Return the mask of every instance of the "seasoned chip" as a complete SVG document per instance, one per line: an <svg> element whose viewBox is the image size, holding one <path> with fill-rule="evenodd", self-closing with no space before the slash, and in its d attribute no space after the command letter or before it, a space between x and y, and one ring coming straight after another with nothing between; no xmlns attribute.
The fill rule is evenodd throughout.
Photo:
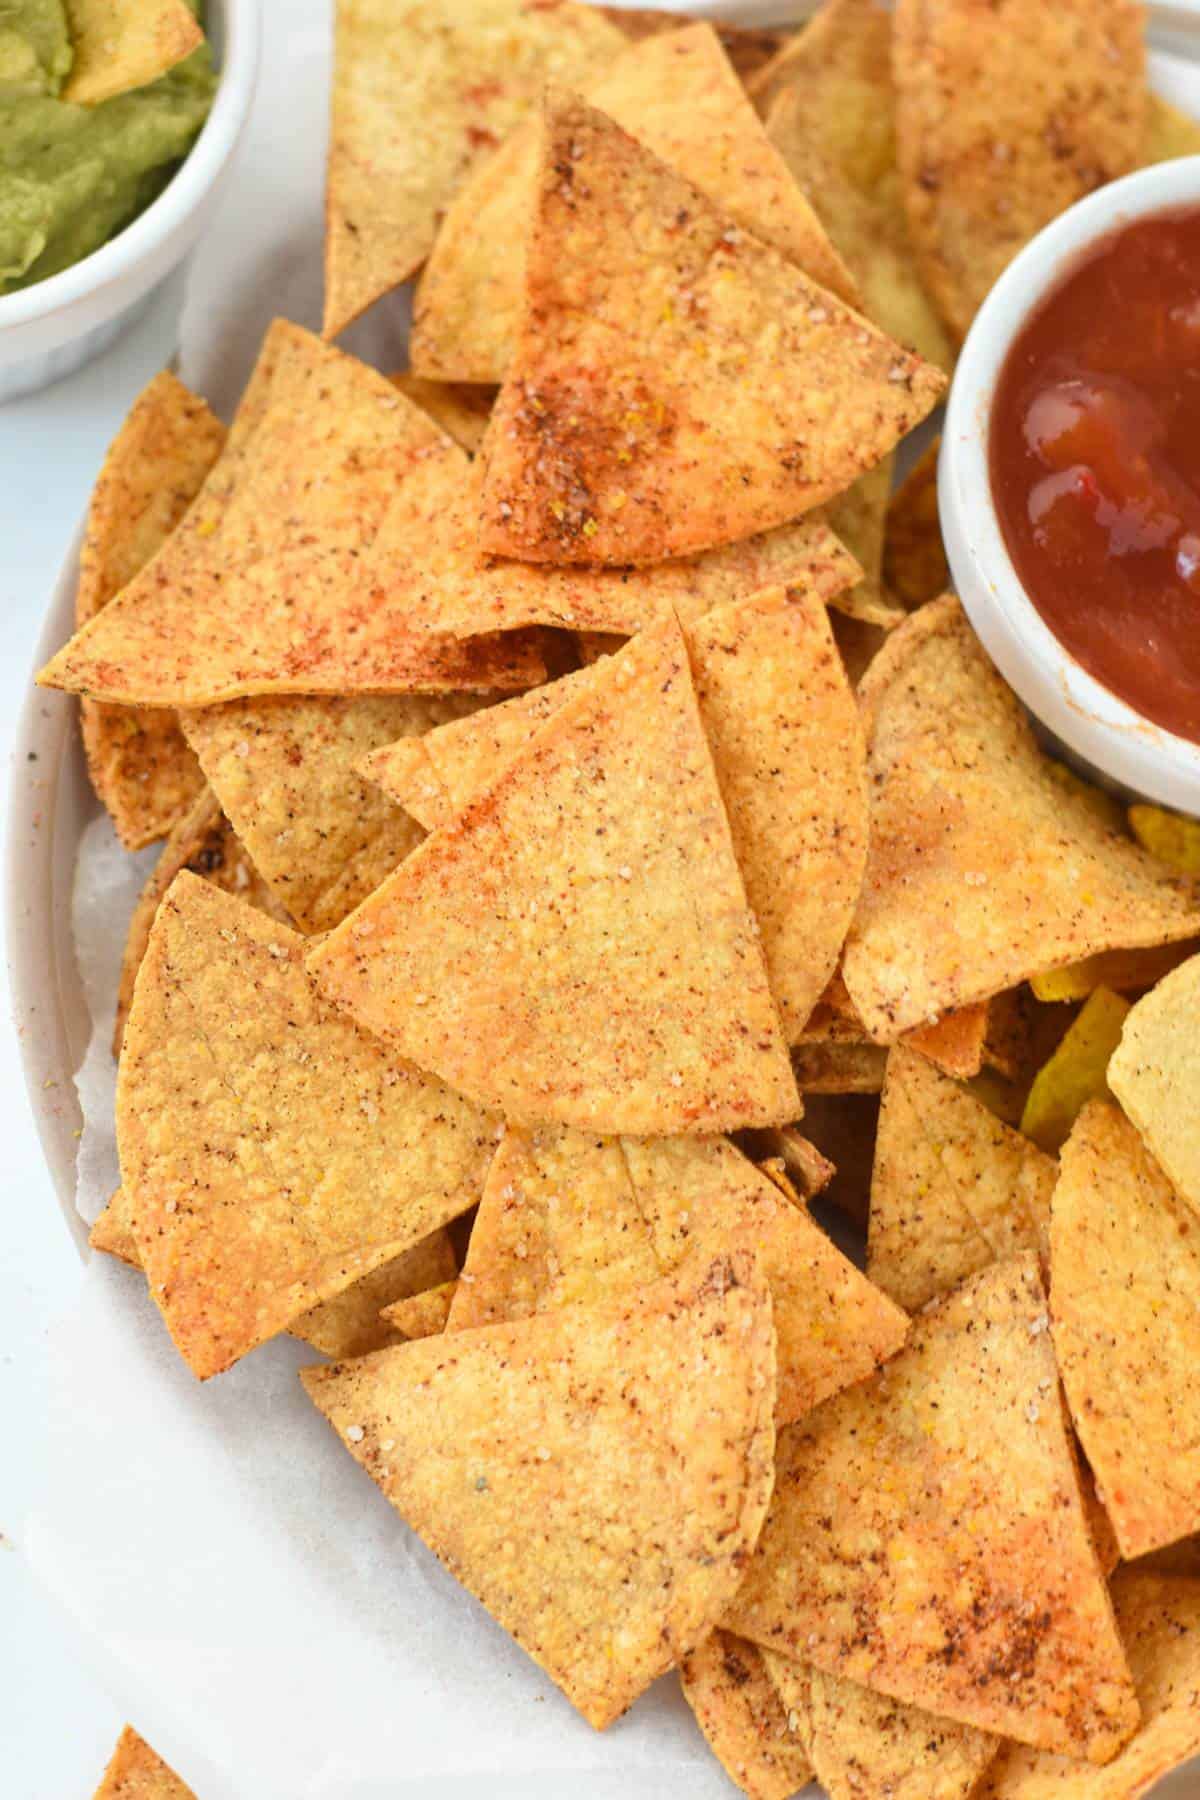
<svg viewBox="0 0 1200 1800"><path fill-rule="evenodd" d="M381 1313L385 1324L392 1333L407 1341L413 1341L440 1333L445 1330L458 1288L458 1280L448 1280L430 1289L392 1303Z"/></svg>
<svg viewBox="0 0 1200 1800"><path fill-rule="evenodd" d="M1200 955L1183 964L1134 1005L1125 1020L1120 1040L1108 1066L1108 1084L1161 1166L1180 1193L1193 1207L1200 1207Z"/></svg>
<svg viewBox="0 0 1200 1800"><path fill-rule="evenodd" d="M719 1629L712 1632L681 1664L680 1675L684 1694L709 1745L732 1780L752 1800L787 1800L812 1779L812 1767L765 1670L762 1651L751 1643Z"/></svg>
<svg viewBox="0 0 1200 1800"><path fill-rule="evenodd" d="M122 1172L141 1259L154 1297L181 1352L201 1378L220 1370L474 1204L494 1144L492 1125L473 1106L397 1059L317 995L303 966L304 939L186 871L178 876L159 907L135 989L120 1065L116 1120Z"/></svg>
<svg viewBox="0 0 1200 1800"><path fill-rule="evenodd" d="M413 274L433 246L438 220L469 171L503 141L537 101L548 78L578 84L589 79L626 46L621 30L592 7L558 0L442 0L436 8L396 7L391 0L337 0L331 136L328 164L324 333L335 337L373 302Z"/></svg>
<svg viewBox="0 0 1200 1800"><path fill-rule="evenodd" d="M701 1643L734 1593L766 1509L772 1480L774 1357L769 1294L750 1257L743 1253L698 1260L678 1276L605 1306L564 1308L513 1323L431 1338L301 1376L311 1397L407 1522L567 1694L592 1725L601 1729L619 1716L653 1679Z"/></svg>
<svg viewBox="0 0 1200 1800"><path fill-rule="evenodd" d="M192 1791L130 1726L125 1726L93 1800L196 1800Z"/></svg>
<svg viewBox="0 0 1200 1800"><path fill-rule="evenodd" d="M989 662L955 600L949 597L922 608L893 633L862 684L872 786L871 842L866 879L843 959L845 982L870 1036L885 1042L945 1011L1010 989L1034 974L1103 950L1149 946L1197 935L1200 913L1192 894L1125 838L1107 829L1087 804L1049 774L1018 702Z"/></svg>
<svg viewBox="0 0 1200 1800"><path fill-rule="evenodd" d="M423 379L403 370L389 377L394 386L432 419L440 428L469 454L474 454L481 445L495 396L494 389L464 384L455 384Z"/></svg>
<svg viewBox="0 0 1200 1800"><path fill-rule="evenodd" d="M1137 1706L1081 1502L1036 1260L1028 1256L986 1269L914 1323L904 1350L873 1377L842 1393L780 1435L774 1498L747 1577L721 1623L753 1640L960 1723L1101 1762L1112 1757L1137 1726Z"/></svg>
<svg viewBox="0 0 1200 1800"><path fill-rule="evenodd" d="M1008 0L1000 7L981 7L972 0L897 0L893 41L898 157L912 237L925 284L956 339L964 336L980 304L1013 257L1041 228L1085 194L1134 168L1141 159L1146 118L1143 13L1134 0Z"/></svg>
<svg viewBox="0 0 1200 1800"><path fill-rule="evenodd" d="M912 610L949 590L951 578L940 526L937 485L938 461L941 439L935 438L911 469L907 477L891 497L886 516L883 550L883 572L889 591Z"/></svg>
<svg viewBox="0 0 1200 1800"><path fill-rule="evenodd" d="M139 396L108 452L89 503L76 600L76 624L83 627L144 567L179 523L221 453L226 431L204 403L165 370ZM81 721L90 777L125 846L133 851L169 833L199 795L204 780L173 713L107 705L85 698L81 705Z"/></svg>
<svg viewBox="0 0 1200 1800"><path fill-rule="evenodd" d="M1125 1000L1103 988L1096 988L1046 1063L1039 1069L1032 1082L1021 1119L1021 1132L1050 1154L1058 1153L1082 1108L1090 1100L1108 1093L1107 1072L1111 1057L1118 1046L1129 1008Z"/></svg>
<svg viewBox="0 0 1200 1800"><path fill-rule="evenodd" d="M205 38L192 8L182 0L64 0L74 53L70 75L62 94L63 101L78 105L95 105L156 81L201 45Z"/></svg>
<svg viewBox="0 0 1200 1800"><path fill-rule="evenodd" d="M1158 807L1144 804L1135 804L1129 808L1128 819L1133 834L1148 852L1180 873L1190 877L1200 877L1200 821L1183 817Z"/></svg>
<svg viewBox="0 0 1200 1800"><path fill-rule="evenodd" d="M132 1267L141 1268L140 1254L133 1229L127 1200L123 1189L118 1189L109 1199L91 1227L88 1242L92 1248L113 1256Z"/></svg>
<svg viewBox="0 0 1200 1800"><path fill-rule="evenodd" d="M446 1284L452 1284L457 1265L450 1239L441 1227L408 1250L369 1273L332 1298L293 1319L288 1331L330 1357L343 1358L363 1355L396 1342L404 1334L395 1329L390 1318L391 1308L430 1303L430 1292L438 1295Z"/></svg>
<svg viewBox="0 0 1200 1800"><path fill-rule="evenodd" d="M798 1102L753 917L748 908L692 684L682 631L669 618L596 666L592 680L559 710L485 791L423 844L313 955L311 966L325 993L413 1060L519 1124L558 1122L609 1132L701 1132L791 1121Z"/></svg>
<svg viewBox="0 0 1200 1800"><path fill-rule="evenodd" d="M521 342L484 441L480 544L487 551L531 561L606 563L655 562L769 530L829 499L881 459L935 403L945 383L941 374L867 324L773 249L761 243L600 112L569 98L547 108L536 215L529 246L527 308Z"/></svg>
<svg viewBox="0 0 1200 1800"><path fill-rule="evenodd" d="M403 597L393 604L384 563L371 554L389 509L409 480L428 485L431 465L453 493L465 455L379 374L284 321L275 322L223 453L181 525L137 577L71 640L38 678L46 684L134 705L195 706L266 692L392 693L516 688L543 678L545 668L532 641L515 635L466 643L409 629Z"/></svg>
<svg viewBox="0 0 1200 1800"><path fill-rule="evenodd" d="M911 1313L996 1261L1031 1249L1048 1263L1050 1206L1056 1174L1054 1161L1005 1125L963 1086L940 1073L925 1058L898 1044L889 1054L876 1139L868 1247L868 1272L873 1282Z"/></svg>
<svg viewBox="0 0 1200 1800"><path fill-rule="evenodd" d="M733 222L782 252L816 282L856 305L854 284L811 207L770 142L711 25L697 22L630 46L587 91L587 100L726 211ZM463 186L447 214L417 292L410 352L415 369L433 378L485 382L502 381L515 353L524 305L527 242L539 183L539 132L531 119Z"/></svg>
<svg viewBox="0 0 1200 1800"><path fill-rule="evenodd" d="M839 610L847 615L889 631L902 621L905 613L885 595L881 581L884 525L893 473L893 459L890 455L825 507L825 515L833 529L863 567L863 579L839 599Z"/></svg>

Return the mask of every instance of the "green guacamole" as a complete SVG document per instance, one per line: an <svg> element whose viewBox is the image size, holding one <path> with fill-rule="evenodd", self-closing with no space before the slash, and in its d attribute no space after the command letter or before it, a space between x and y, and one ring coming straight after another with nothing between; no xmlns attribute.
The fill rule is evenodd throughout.
<svg viewBox="0 0 1200 1800"><path fill-rule="evenodd" d="M90 108L67 104L58 97L71 68L72 50L63 0L0 0L0 295L37 283L80 261L120 231L162 191L196 139L211 106L217 82L207 43L157 82Z"/></svg>

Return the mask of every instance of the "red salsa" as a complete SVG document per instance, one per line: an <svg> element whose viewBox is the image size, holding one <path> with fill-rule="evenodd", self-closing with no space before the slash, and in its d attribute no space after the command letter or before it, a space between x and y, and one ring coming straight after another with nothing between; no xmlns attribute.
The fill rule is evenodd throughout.
<svg viewBox="0 0 1200 1800"><path fill-rule="evenodd" d="M1117 231L1082 259L1027 323L1008 354L994 397L989 455L992 488L1007 547L1024 588L1049 627L1083 667L1146 719L1200 743L1200 211L1159 215Z"/></svg>

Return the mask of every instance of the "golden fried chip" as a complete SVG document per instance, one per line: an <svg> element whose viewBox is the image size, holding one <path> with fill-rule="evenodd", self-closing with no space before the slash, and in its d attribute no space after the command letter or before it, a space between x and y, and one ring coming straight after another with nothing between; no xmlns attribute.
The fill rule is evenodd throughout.
<svg viewBox="0 0 1200 1800"><path fill-rule="evenodd" d="M1062 1149L1062 1169L1054 1194L1051 1239L1051 1306L1056 1351L1072 1415L1124 1559L1135 1558L1200 1530L1200 1252L1195 1243L1195 1212L1177 1195L1123 1114L1109 1102L1092 1101L1083 1109Z"/></svg>
<svg viewBox="0 0 1200 1800"><path fill-rule="evenodd" d="M192 1791L130 1726L125 1726L93 1800L197 1800Z"/></svg>
<svg viewBox="0 0 1200 1800"><path fill-rule="evenodd" d="M492 1124L472 1106L404 1063L320 998L304 970L304 939L190 873L182 873L161 902L135 988L120 1065L116 1118L122 1173L142 1261L155 1299L181 1352L201 1378L218 1371L474 1204L494 1144Z"/></svg>
<svg viewBox="0 0 1200 1800"><path fill-rule="evenodd" d="M260 872L301 931L316 933L338 924L415 848L423 834L411 817L359 774L356 766L367 752L400 738L412 737L476 709L479 702L464 695L351 698L272 696L186 712L182 720L187 737L220 804Z"/></svg>
<svg viewBox="0 0 1200 1800"><path fill-rule="evenodd" d="M813 279L852 305L858 303L853 282L813 211L770 142L711 25L694 23L631 45L586 92L588 101L694 185L738 225L775 247ZM464 185L448 211L417 292L410 352L415 369L431 378L487 382L502 381L515 353L524 307L527 244L539 181L539 132L531 119Z"/></svg>
<svg viewBox="0 0 1200 1800"><path fill-rule="evenodd" d="M677 1268L692 1252L715 1255L737 1243L754 1248L771 1287L778 1359L777 1423L793 1421L848 1383L861 1379L902 1345L908 1323L841 1253L793 1199L789 1199L726 1139L604 1139L569 1130L527 1134L508 1131L489 1173L448 1327L452 1331L521 1317L565 1304L596 1301L645 1285Z"/></svg>
<svg viewBox="0 0 1200 1800"><path fill-rule="evenodd" d="M412 1059L518 1124L565 1123L608 1132L700 1132L788 1122L797 1116L797 1098L753 916L749 911L692 684L683 634L673 618L640 634L622 651L596 665L591 681L558 711L484 792L423 844L313 955L311 966L326 994Z"/></svg>
<svg viewBox="0 0 1200 1800"><path fill-rule="evenodd" d="M1050 776L1017 699L993 668L954 598L921 607L891 636L862 683L872 789L871 839L867 873L843 958L845 982L870 1037L889 1042L932 1017L1010 988L1039 972L1104 950L1145 947L1197 935L1200 911L1192 895L1128 840L1106 828L1087 803Z"/></svg>
<svg viewBox="0 0 1200 1800"><path fill-rule="evenodd" d="M653 562L764 532L828 500L880 460L936 402L945 384L941 374L870 326L768 245L762 244L604 115L567 98L547 108L536 214L529 246L527 308L521 342L485 439L480 544L487 551L531 561L603 563Z"/></svg>
<svg viewBox="0 0 1200 1800"><path fill-rule="evenodd" d="M772 1481L774 1357L769 1293L749 1254L737 1253L695 1262L677 1277L604 1306L563 1308L513 1323L431 1338L302 1376L310 1396L408 1523L563 1690L594 1727L602 1728L620 1715L653 1679L701 1643L734 1593L765 1512Z"/></svg>
<svg viewBox="0 0 1200 1800"><path fill-rule="evenodd" d="M787 1800L812 1779L812 1767L765 1670L762 1651L751 1643L719 1629L712 1632L679 1666L683 1693L705 1737L730 1778L751 1800Z"/></svg>
<svg viewBox="0 0 1200 1800"><path fill-rule="evenodd" d="M890 499L886 516L883 550L883 573L889 590L911 610L945 593L952 583L941 531L937 487L937 471L941 440L939 436L932 441Z"/></svg>
<svg viewBox="0 0 1200 1800"><path fill-rule="evenodd" d="M982 1066L991 1011L991 1003L975 1003L969 1006L945 1012L940 1019L906 1034L904 1041L923 1055L945 1073L959 1079L965 1079L977 1074Z"/></svg>
<svg viewBox="0 0 1200 1800"><path fill-rule="evenodd" d="M1139 1730L1105 1769L1013 1745L1006 1747L979 1789L978 1800L1139 1800L1169 1772L1200 1753L1200 1581L1163 1577L1128 1567L1117 1571L1112 1588L1115 1611L1136 1685L1143 1720ZM1172 1792L1182 1795L1190 1790L1172 1786Z"/></svg>
<svg viewBox="0 0 1200 1800"><path fill-rule="evenodd" d="M756 1641L931 1712L1024 1742L1107 1761L1137 1726L1137 1706L1081 1502L1036 1260L1032 1255L986 1269L914 1323L904 1350L873 1377L840 1394L780 1436L774 1498L745 1581L721 1623Z"/></svg>
<svg viewBox="0 0 1200 1800"><path fill-rule="evenodd" d="M459 1285L456 1278L441 1283L437 1286L390 1304L381 1315L385 1324L394 1335L406 1341L413 1341L438 1334L445 1330Z"/></svg>
<svg viewBox="0 0 1200 1800"><path fill-rule="evenodd" d="M64 0L74 54L70 74L61 99L76 105L95 105L158 80L205 41L193 9L182 0Z"/></svg>
<svg viewBox="0 0 1200 1800"><path fill-rule="evenodd" d="M1148 852L1180 873L1190 877L1200 877L1200 821L1183 817L1158 807L1145 804L1135 804L1129 808L1128 821L1133 834Z"/></svg>
<svg viewBox="0 0 1200 1800"><path fill-rule="evenodd" d="M455 384L423 379L405 370L390 376L393 385L424 412L467 453L473 455L481 445L495 397L494 389L464 384Z"/></svg>
<svg viewBox="0 0 1200 1800"><path fill-rule="evenodd" d="M848 616L889 631L903 620L904 612L886 596L881 581L884 527L893 473L893 457L889 456L829 504L824 510L831 526L862 566L864 579L838 599L839 610Z"/></svg>
<svg viewBox="0 0 1200 1800"><path fill-rule="evenodd" d="M469 171L503 141L539 99L546 80L584 83L625 47L624 34L595 8L562 0L444 0L434 9L396 7L390 0L337 0L331 134L327 177L324 335L336 336L372 303L414 273L433 246L438 220Z"/></svg>
<svg viewBox="0 0 1200 1800"><path fill-rule="evenodd" d="M891 335L943 369L952 369L954 352L921 283L909 234L896 156L893 85L890 64L891 20L872 0L827 0L815 17L755 83L755 97L767 120L767 133L811 202L859 286L863 312Z"/></svg>
<svg viewBox="0 0 1200 1800"><path fill-rule="evenodd" d="M124 1190L119 1188L109 1199L91 1227L88 1240L90 1247L112 1256L132 1267L141 1269L141 1260Z"/></svg>
<svg viewBox="0 0 1200 1800"><path fill-rule="evenodd" d="M1048 1153L1056 1154L1068 1136L1081 1110L1089 1100L1107 1094L1107 1072L1110 1060L1121 1039L1122 1028L1130 1009L1127 1002L1104 988L1096 988L1046 1063L1039 1069L1032 1082L1021 1119L1021 1132Z"/></svg>
<svg viewBox="0 0 1200 1800"><path fill-rule="evenodd" d="M390 508L408 480L428 484L432 465L453 491L465 455L381 375L285 321L275 322L223 453L182 523L144 569L70 641L38 678L48 685L138 705L195 706L266 692L433 692L522 687L544 677L544 666L534 644L517 636L461 642L409 628L403 597L393 602L385 562L372 552Z"/></svg>
<svg viewBox="0 0 1200 1800"><path fill-rule="evenodd" d="M1151 91L1146 97L1146 121L1140 161L1144 166L1200 153L1200 127L1194 118L1184 113Z"/></svg>
<svg viewBox="0 0 1200 1800"><path fill-rule="evenodd" d="M979 306L1012 258L1039 230L1082 196L1138 165L1147 118L1142 9L1132 0L1008 0L1002 9L981 8L971 0L897 0L893 38L897 147L909 225L925 285L956 339L964 337Z"/></svg>
<svg viewBox="0 0 1200 1800"><path fill-rule="evenodd" d="M1054 1161L1005 1125L965 1088L938 1071L925 1058L899 1044L889 1054L876 1139L868 1247L868 1272L872 1281L912 1313L994 1262L1030 1249L1048 1264L1050 1207L1056 1172Z"/></svg>
<svg viewBox="0 0 1200 1800"><path fill-rule="evenodd" d="M1200 1207L1200 958L1194 956L1136 1003L1125 1019L1119 1042L1108 1065L1108 1084L1172 1183L1193 1207Z"/></svg>
<svg viewBox="0 0 1200 1800"><path fill-rule="evenodd" d="M392 1308L410 1306L419 1301L428 1305L430 1292L440 1293L445 1284L452 1284L457 1266L452 1245L445 1230L440 1228L405 1252L369 1273L336 1296L301 1314L290 1323L289 1332L332 1358L358 1357L396 1342L403 1334L394 1328L389 1314Z"/></svg>
<svg viewBox="0 0 1200 1800"><path fill-rule="evenodd" d="M76 624L83 627L145 566L179 523L221 453L226 431L204 403L165 370L139 396L109 450L89 502L76 599ZM108 705L85 698L80 706L83 737L91 781L126 847L133 851L169 833L199 795L204 780L173 713Z"/></svg>

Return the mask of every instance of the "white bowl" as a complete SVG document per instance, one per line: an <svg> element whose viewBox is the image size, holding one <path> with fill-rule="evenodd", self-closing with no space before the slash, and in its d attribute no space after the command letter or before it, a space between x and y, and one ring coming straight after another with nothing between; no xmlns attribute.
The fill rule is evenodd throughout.
<svg viewBox="0 0 1200 1800"><path fill-rule="evenodd" d="M1018 255L989 294L967 337L952 384L943 433L938 488L942 530L956 588L976 632L1010 686L1075 764L1123 792L1189 814L1200 815L1200 747L1143 718L1081 667L1045 623L1028 596L1011 561L995 509L990 482L988 446L992 400L998 377L1012 344L1034 307L1067 275L1081 254L1103 237L1136 219L1173 209L1200 206L1200 159L1199 155L1141 170L1085 198L1045 229Z"/></svg>
<svg viewBox="0 0 1200 1800"><path fill-rule="evenodd" d="M148 304L152 294L191 250L217 203L251 107L259 54L258 0L209 0L207 28L221 74L212 109L189 155L159 197L114 238L80 262L45 281L0 297L0 403L42 387L76 370L109 346Z"/></svg>

